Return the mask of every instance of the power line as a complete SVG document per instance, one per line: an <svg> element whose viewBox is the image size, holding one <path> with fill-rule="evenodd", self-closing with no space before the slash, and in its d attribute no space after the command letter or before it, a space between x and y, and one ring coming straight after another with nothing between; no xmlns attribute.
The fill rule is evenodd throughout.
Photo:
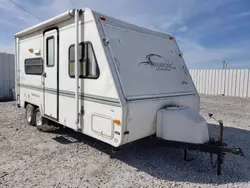
<svg viewBox="0 0 250 188"><path fill-rule="evenodd" d="M31 15L40 21L42 21L40 18L35 15L24 8L18 4L11 0L7 0L22 10Z"/></svg>

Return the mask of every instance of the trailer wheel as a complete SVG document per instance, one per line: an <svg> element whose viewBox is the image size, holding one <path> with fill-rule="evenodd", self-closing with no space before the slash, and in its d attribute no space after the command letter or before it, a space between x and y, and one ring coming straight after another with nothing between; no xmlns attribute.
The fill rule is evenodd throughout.
<svg viewBox="0 0 250 188"><path fill-rule="evenodd" d="M59 129L59 128L55 126L45 118L43 118L41 112L39 108L38 107L35 111L35 123L36 127L39 131L46 132L52 132Z"/></svg>
<svg viewBox="0 0 250 188"><path fill-rule="evenodd" d="M28 125L34 125L35 123L34 118L35 120L34 115L35 107L33 105L29 104L26 106L25 115L25 119Z"/></svg>
<svg viewBox="0 0 250 188"><path fill-rule="evenodd" d="M35 119L35 123L36 127L38 127L42 125L43 124L43 120L41 112L39 108L38 107L35 111L35 115L34 113Z"/></svg>

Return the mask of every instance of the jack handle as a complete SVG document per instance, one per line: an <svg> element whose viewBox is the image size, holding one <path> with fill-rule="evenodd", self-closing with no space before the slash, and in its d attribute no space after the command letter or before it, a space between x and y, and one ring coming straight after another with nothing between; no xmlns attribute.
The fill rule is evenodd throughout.
<svg viewBox="0 0 250 188"><path fill-rule="evenodd" d="M214 119L215 121L219 123L218 136L218 142L219 146L222 146L223 144L223 122L222 120L218 120L215 118L214 117L212 113L210 113L208 114L210 118ZM217 175L221 175L221 171L223 160L223 155L225 154L219 153L217 155Z"/></svg>

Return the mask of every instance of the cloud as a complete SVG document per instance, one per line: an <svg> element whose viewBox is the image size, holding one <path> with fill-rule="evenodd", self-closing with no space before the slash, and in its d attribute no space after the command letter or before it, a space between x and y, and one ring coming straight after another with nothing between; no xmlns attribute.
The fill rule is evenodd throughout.
<svg viewBox="0 0 250 188"><path fill-rule="evenodd" d="M84 0L80 1L64 0L44 0L39 2L35 2L40 4L35 7L35 3L30 0L26 1L19 0L15 0L15 2L21 5L34 14L44 20L61 13L71 8L79 7L80 8L88 7L100 12L108 15L117 17L126 21L132 21L133 23L151 27L166 31L169 30L173 30L177 28L183 27L184 22L192 17L201 13L212 12L221 6L228 3L228 1L215 1L211 3L202 2L197 0L174 0L176 1L168 0L149 1L145 2L144 0L133 1L119 0L104 0L100 3L99 1L95 0ZM38 21L27 13L24 12L17 7L6 0L0 0L0 6L4 7L7 12L12 12L16 16L20 18L24 17L25 19L18 20L22 23L24 22L24 27L26 27L38 22Z"/></svg>
<svg viewBox="0 0 250 188"><path fill-rule="evenodd" d="M219 1L215 0L208 1L192 0L165 0L151 1L139 0L135 1L123 0L104 0L101 2L97 0L83 0L79 1L67 0L51 0L35 1L29 0L25 1L21 0L15 0L15 2L21 5L34 14L43 20L50 18L72 8L83 8L87 7L107 15L148 28L160 31L175 33L180 47L184 53L184 57L189 67L215 66L225 59L236 59L245 55L250 60L247 50L250 47L246 44L242 45L232 45L228 47L222 44L215 47L206 45L200 41L204 38L209 39L209 36L227 31L237 26L232 22L243 17L249 16L250 12L241 12L236 19L235 15L222 14L218 15L224 7L238 0L223 0ZM24 12L6 0L0 0L0 23L7 27L12 36L21 30L38 23L39 20ZM5 44L1 44L0 51L13 51L13 46L10 41ZM236 62L249 62L237 59ZM241 42L235 40L237 44ZM192 24L197 21L196 25ZM13 40L13 37L8 40Z"/></svg>
<svg viewBox="0 0 250 188"><path fill-rule="evenodd" d="M14 24L20 25L18 27L23 29L32 25L38 23L38 20L26 12L25 12L9 1L5 0L1 0L0 3L0 9L4 10L0 12L0 16L7 21L11 22ZM14 1L16 2L21 5L22 5L21 1ZM34 10L34 7L32 7L31 10ZM21 18L26 18L24 19L19 19ZM24 7L26 7L25 5Z"/></svg>
<svg viewBox="0 0 250 188"><path fill-rule="evenodd" d="M5 19L0 18L0 23L1 25L5 25L13 27L15 27L19 28L20 27L16 24L12 22Z"/></svg>
<svg viewBox="0 0 250 188"><path fill-rule="evenodd" d="M243 12L238 14L237 17L243 17L250 16L250 11L246 12Z"/></svg>
<svg viewBox="0 0 250 188"><path fill-rule="evenodd" d="M179 32L184 32L188 30L188 27L186 25L181 27L176 31Z"/></svg>
<svg viewBox="0 0 250 188"><path fill-rule="evenodd" d="M201 67L207 67L220 68L221 66L221 62L225 60L231 61L229 60L233 59L232 60L236 57L238 57L245 56L249 54L247 46L245 44L239 43L229 47L226 47L228 46L216 48L218 47L210 47L212 48L205 47L193 41L191 41L187 39L179 37L176 37L182 52L183 51L184 52L183 57L189 68L193 68L198 66ZM248 64L248 67L250 67L250 64ZM250 63L250 58L249 61Z"/></svg>

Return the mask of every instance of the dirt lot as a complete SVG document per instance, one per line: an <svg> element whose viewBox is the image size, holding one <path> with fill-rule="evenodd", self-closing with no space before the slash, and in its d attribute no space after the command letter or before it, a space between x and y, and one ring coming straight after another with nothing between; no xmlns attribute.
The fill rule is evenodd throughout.
<svg viewBox="0 0 250 188"><path fill-rule="evenodd" d="M96 140L67 129L61 130L56 133L46 133L40 132L34 127L26 125L24 119L24 110L16 108L15 102L4 103L0 103L0 187L100 187L218 187L250 187L250 99L240 99L225 97L215 97L201 96L201 112L203 116L207 118L207 113L212 112L220 119L224 120L226 124L224 135L225 141L231 146L237 146L242 148L246 156L242 157L227 155L224 160L222 176L217 178L216 170L211 167L209 154L195 152L191 152L191 156L196 158L194 161L188 162L183 161L183 151L157 146L149 139L139 141L115 154L115 158L110 158L111 151L109 146ZM209 129L214 137L216 132L214 121L210 121Z"/></svg>

